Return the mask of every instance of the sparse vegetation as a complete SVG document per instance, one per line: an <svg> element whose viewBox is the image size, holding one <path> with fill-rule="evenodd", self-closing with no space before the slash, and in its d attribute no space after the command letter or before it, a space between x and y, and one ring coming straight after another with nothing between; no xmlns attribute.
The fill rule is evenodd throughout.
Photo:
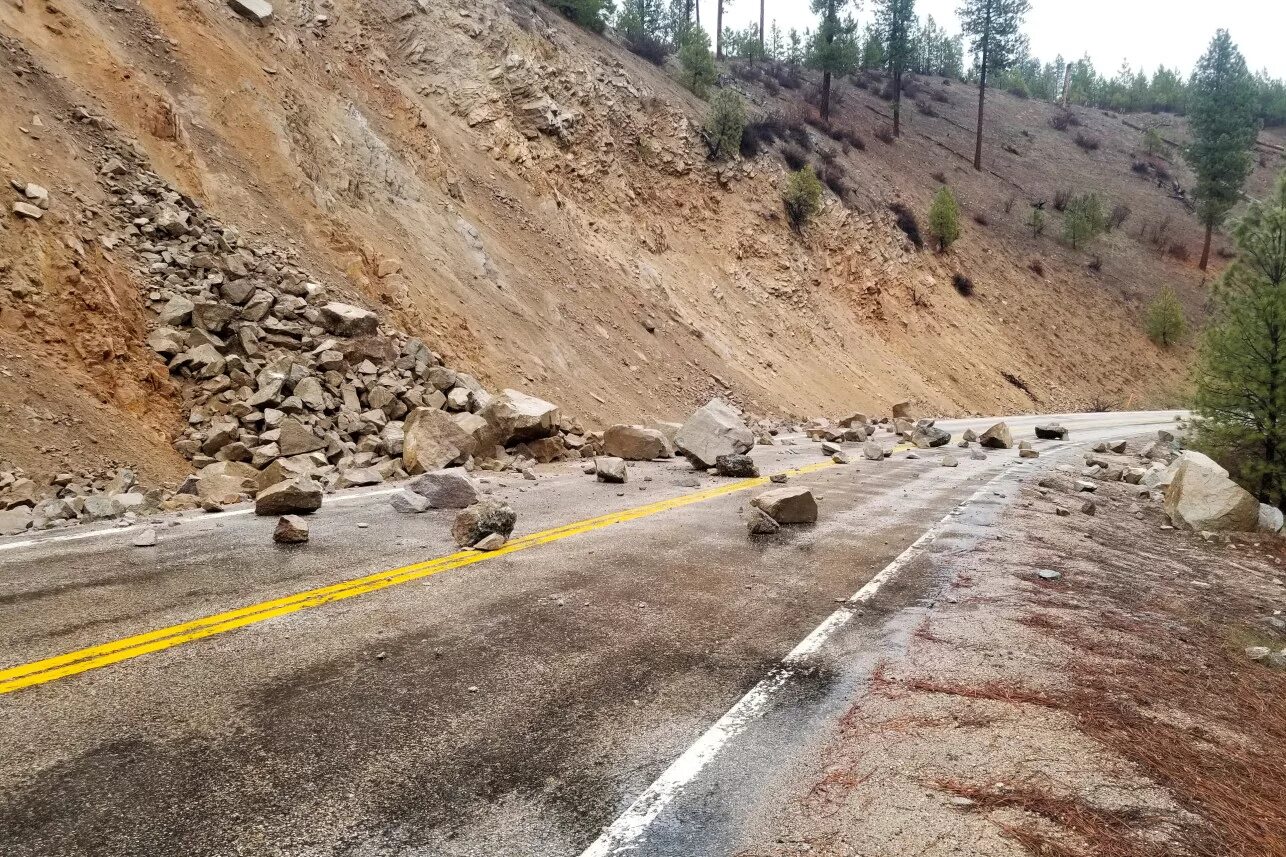
<svg viewBox="0 0 1286 857"><path fill-rule="evenodd" d="M1045 270L1043 262L1039 259L1031 259L1028 263L1028 269L1039 277L1045 277Z"/></svg>
<svg viewBox="0 0 1286 857"><path fill-rule="evenodd" d="M1087 193L1073 198L1067 203L1064 213L1063 236L1073 249L1078 249L1103 232L1106 227L1106 219L1101 202L1097 194Z"/></svg>
<svg viewBox="0 0 1286 857"><path fill-rule="evenodd" d="M892 128L886 125L879 127L874 133L875 137L887 145L892 145L894 141L894 134Z"/></svg>
<svg viewBox="0 0 1286 857"><path fill-rule="evenodd" d="M972 49L977 58L979 101L973 167L980 172L982 168L982 158L984 123L984 106L989 74L1000 75L1020 62L1027 55L1028 41L1021 31L1023 19L1029 10L1029 0L963 0L959 10L964 34L970 39Z"/></svg>
<svg viewBox="0 0 1286 857"><path fill-rule="evenodd" d="M1053 205L1054 210L1060 212L1065 211L1072 198L1072 190L1069 188L1055 190Z"/></svg>
<svg viewBox="0 0 1286 857"><path fill-rule="evenodd" d="M1253 202L1233 232L1239 256L1226 269L1214 291L1215 313L1204 339L1198 368L1195 404L1198 441L1264 502L1281 507L1286 499L1286 173L1266 200Z"/></svg>
<svg viewBox="0 0 1286 857"><path fill-rule="evenodd" d="M1092 152L1098 150L1101 146L1101 141L1097 136L1083 132L1078 132L1075 137L1075 144L1085 152Z"/></svg>
<svg viewBox="0 0 1286 857"><path fill-rule="evenodd" d="M1155 156L1160 154L1165 151L1166 145L1161 135L1155 126L1150 126L1142 133L1142 145L1145 151L1150 155Z"/></svg>
<svg viewBox="0 0 1286 857"><path fill-rule="evenodd" d="M790 224L797 231L801 231L821 209L822 186L811 166L805 166L790 175L786 188L783 193L783 199Z"/></svg>
<svg viewBox="0 0 1286 857"><path fill-rule="evenodd" d="M796 145L789 145L782 149L782 157L787 167L793 171L799 171L809 164L807 153Z"/></svg>
<svg viewBox="0 0 1286 857"><path fill-rule="evenodd" d="M1034 239L1039 237L1044 233L1047 223L1045 214L1042 208L1034 207L1025 224L1031 232Z"/></svg>
<svg viewBox="0 0 1286 857"><path fill-rule="evenodd" d="M1130 207L1124 204L1117 204L1112 209L1107 219L1106 227L1109 232L1122 227L1131 215L1131 211Z"/></svg>
<svg viewBox="0 0 1286 857"><path fill-rule="evenodd" d="M1186 333L1187 325L1180 302L1172 288L1166 285L1149 305L1146 323L1146 331L1149 338L1160 347L1167 348L1177 343Z"/></svg>
<svg viewBox="0 0 1286 857"><path fill-rule="evenodd" d="M938 192L932 205L929 217L929 232L935 239L938 253L945 252L961 235L960 219L960 210L954 195L949 187L944 186Z"/></svg>
<svg viewBox="0 0 1286 857"><path fill-rule="evenodd" d="M709 88L718 78L708 35L700 25L693 25L688 27L681 38L678 55L681 70L680 79L684 86L701 98L705 98Z"/></svg>
<svg viewBox="0 0 1286 857"><path fill-rule="evenodd" d="M947 184L947 177L943 171L936 171L931 174L931 178L932 178L937 182L941 184Z"/></svg>
<svg viewBox="0 0 1286 857"><path fill-rule="evenodd" d="M704 128L711 160L721 160L731 157L733 153L740 150L743 133L746 123L745 109L740 95L731 89L720 89L711 101L709 113Z"/></svg>
<svg viewBox="0 0 1286 857"><path fill-rule="evenodd" d="M611 0L544 0L547 4L574 22L595 32L601 32L605 29L607 18L611 11Z"/></svg>
<svg viewBox="0 0 1286 857"><path fill-rule="evenodd" d="M894 215L897 227L908 237L917 249L923 249L924 243L918 222L913 212L901 203L891 203L888 208Z"/></svg>
<svg viewBox="0 0 1286 857"><path fill-rule="evenodd" d="M953 277L953 284L957 292L964 297L970 297L974 292L974 286L972 280L968 277L957 272Z"/></svg>

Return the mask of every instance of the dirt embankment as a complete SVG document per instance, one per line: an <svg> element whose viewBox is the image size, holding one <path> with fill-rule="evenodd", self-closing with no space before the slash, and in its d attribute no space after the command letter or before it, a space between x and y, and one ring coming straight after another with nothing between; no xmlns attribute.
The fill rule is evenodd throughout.
<svg viewBox="0 0 1286 857"><path fill-rule="evenodd" d="M1088 155L1046 124L1051 107L995 96L992 172L976 175L951 160L964 132L951 117L969 101L955 84L936 118L916 116L896 146L875 142L879 100L845 82L838 115L867 137L866 149L839 153L862 193L835 200L803 238L790 232L779 209L784 169L776 153L718 168L705 162L698 130L705 107L666 75L604 39L573 27L539 3L428 0L337 0L324 9L306 0L285 0L266 28L241 20L220 0L115 4L56 1L0 6L2 105L17 120L0 129L0 170L51 189L52 208L39 223L4 216L0 301L17 342L5 352L29 355L21 386L47 410L0 450L28 467L60 466L28 438L44 432L59 449L95 436L104 453L164 472L177 465L166 443L179 416L159 365L141 350L147 315L129 287L135 273L99 245L94 213L102 204L81 107L132 137L155 170L241 232L293 250L320 278L372 305L490 387L526 388L596 422L676 417L712 394L725 394L756 410L809 415L913 399L924 412L1054 411L1102 400L1118 405L1170 404L1184 386L1185 352L1161 353L1142 337L1141 306L1161 283L1173 282L1195 313L1201 305L1200 277L1191 267L1161 259L1123 229L1103 241L1101 273L1087 272L1083 255L1023 237L1025 206L1075 174L1146 214L1179 204L1129 173L1130 129L1113 119L1088 117L1107 144ZM894 226L884 204L897 198L923 213L943 168L975 220L949 257L914 251ZM793 109L799 93L774 96L747 84L753 111ZM951 278L962 271L976 283L972 298L956 293ZM79 283L68 283L58 266L78 265ZM1021 164L1003 148L1021 139ZM1030 270L1033 257L1045 260L1043 277Z"/></svg>

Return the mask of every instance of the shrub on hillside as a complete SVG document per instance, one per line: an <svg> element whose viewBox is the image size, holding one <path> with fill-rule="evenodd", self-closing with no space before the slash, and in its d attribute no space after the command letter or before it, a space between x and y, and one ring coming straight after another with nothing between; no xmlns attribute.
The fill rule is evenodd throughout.
<svg viewBox="0 0 1286 857"><path fill-rule="evenodd" d="M917 110L922 114L929 117L937 117L938 114L931 101L921 99L916 101Z"/></svg>
<svg viewBox="0 0 1286 857"><path fill-rule="evenodd" d="M886 125L879 128L874 132L877 139L886 144L887 145L892 145L894 141L894 134L892 128Z"/></svg>
<svg viewBox="0 0 1286 857"><path fill-rule="evenodd" d="M800 232L821 209L822 185L810 166L805 166L790 175L783 193L783 200L789 221L793 229Z"/></svg>
<svg viewBox="0 0 1286 857"><path fill-rule="evenodd" d="M740 95L730 89L721 89L712 99L708 116L704 127L711 160L720 160L728 158L740 150L742 137L746 122L744 106Z"/></svg>
<svg viewBox="0 0 1286 857"><path fill-rule="evenodd" d="M605 29L607 16L611 11L610 0L544 0L547 4L574 22L595 32L601 32Z"/></svg>
<svg viewBox="0 0 1286 857"><path fill-rule="evenodd" d="M1045 268L1041 259L1033 259L1028 262L1028 269L1039 277L1045 277Z"/></svg>
<svg viewBox="0 0 1286 857"><path fill-rule="evenodd" d="M963 274L958 273L953 276L953 284L959 294L965 297L973 296L974 287L971 279Z"/></svg>
<svg viewBox="0 0 1286 857"><path fill-rule="evenodd" d="M936 171L931 174L931 178L932 178L937 182L941 184L947 184L947 178L944 171Z"/></svg>
<svg viewBox="0 0 1286 857"><path fill-rule="evenodd" d="M1060 131L1065 131L1070 127L1080 126L1081 123L1071 110L1063 109L1057 112L1050 120L1051 127Z"/></svg>
<svg viewBox="0 0 1286 857"><path fill-rule="evenodd" d="M820 180L842 201L846 199L851 189L848 184L844 169L839 164L830 164L821 171Z"/></svg>
<svg viewBox="0 0 1286 857"><path fill-rule="evenodd" d="M1106 227L1106 220L1101 201L1095 193L1087 193L1078 196L1069 201L1065 210L1063 226L1063 235L1073 249L1078 249L1103 232Z"/></svg>
<svg viewBox="0 0 1286 857"><path fill-rule="evenodd" d="M918 222L913 212L901 203L890 203L889 208L894 215L897 227L904 233L917 249L923 249L924 243Z"/></svg>
<svg viewBox="0 0 1286 857"><path fill-rule="evenodd" d="M960 218L960 210L954 195L949 187L944 186L938 191L931 208L929 216L929 231L936 241L938 253L945 252L961 235Z"/></svg>
<svg viewBox="0 0 1286 857"><path fill-rule="evenodd" d="M1171 245L1168 249L1168 253L1171 257L1180 262L1186 263L1191 260L1191 255L1188 246L1179 242Z"/></svg>
<svg viewBox="0 0 1286 857"><path fill-rule="evenodd" d="M1047 223L1044 211L1040 208L1033 208L1026 222L1026 226L1031 230L1033 238L1037 238L1044 233Z"/></svg>
<svg viewBox="0 0 1286 857"><path fill-rule="evenodd" d="M1055 210L1061 212L1065 211L1072 198L1072 193L1071 189L1060 189L1055 191L1053 206Z"/></svg>
<svg viewBox="0 0 1286 857"><path fill-rule="evenodd" d="M709 88L717 80L717 72L708 34L700 26L690 26L681 37L678 54L680 66L680 79L683 85L699 97L705 98Z"/></svg>
<svg viewBox="0 0 1286 857"><path fill-rule="evenodd" d="M808 165L808 157L806 152L796 146L791 145L783 148L781 153L783 160L789 169L793 171L799 171Z"/></svg>
<svg viewBox="0 0 1286 857"><path fill-rule="evenodd" d="M1107 219L1107 230L1112 231L1122 227L1128 219L1131 214L1131 210L1128 205L1120 204L1116 204L1113 208Z"/></svg>
<svg viewBox="0 0 1286 857"><path fill-rule="evenodd" d="M1149 306L1146 323L1146 331L1149 338L1157 345L1166 348L1178 342L1186 334L1187 325L1181 305L1172 288L1165 286Z"/></svg>
<svg viewBox="0 0 1286 857"><path fill-rule="evenodd" d="M1078 132L1075 138L1076 145L1084 151L1089 152L1098 150L1101 146L1101 142L1098 137L1084 132Z"/></svg>

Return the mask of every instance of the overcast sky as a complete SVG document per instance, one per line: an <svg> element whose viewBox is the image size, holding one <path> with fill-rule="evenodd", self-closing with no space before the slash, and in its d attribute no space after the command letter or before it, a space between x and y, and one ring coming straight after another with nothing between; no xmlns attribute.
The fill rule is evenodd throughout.
<svg viewBox="0 0 1286 857"><path fill-rule="evenodd" d="M1228 28L1253 72L1265 68L1275 77L1286 78L1286 51L1281 44L1286 32L1286 0L1049 0L1032 0L1026 28L1034 55L1047 62L1060 53L1069 60L1088 53L1100 72L1112 76L1124 60L1152 71L1158 64L1180 68L1186 75L1204 51L1217 28ZM793 26L802 30L815 24L807 0L765 0L769 26L775 17L784 31ZM916 10L921 18L931 15L952 34L960 32L955 10L960 0L916 0ZM759 0L726 0L724 24L738 29L758 20ZM713 23L715 0L699 0L703 23ZM863 25L872 19L872 0L863 0L857 15Z"/></svg>

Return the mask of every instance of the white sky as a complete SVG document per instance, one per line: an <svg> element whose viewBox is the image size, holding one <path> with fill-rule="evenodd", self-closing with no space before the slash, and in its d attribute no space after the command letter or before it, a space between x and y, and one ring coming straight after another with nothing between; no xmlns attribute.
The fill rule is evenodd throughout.
<svg viewBox="0 0 1286 857"><path fill-rule="evenodd" d="M1286 78L1286 52L1281 43L1286 33L1286 0L1053 0L1032 0L1025 30L1030 37L1032 53L1048 63L1058 53L1071 60L1088 52L1099 72L1111 77L1124 59L1151 72L1159 63L1189 73L1218 28L1228 28L1253 72L1265 68L1275 77ZM809 0L765 0L769 26L775 17L782 29L813 27L816 18L809 12ZM960 0L916 0L916 10L922 19L930 14L951 34L960 32L955 10ZM726 0L724 24L738 29L758 20L759 0ZM703 24L713 24L716 0L699 0ZM871 0L863 0L857 18L863 26L872 19Z"/></svg>

